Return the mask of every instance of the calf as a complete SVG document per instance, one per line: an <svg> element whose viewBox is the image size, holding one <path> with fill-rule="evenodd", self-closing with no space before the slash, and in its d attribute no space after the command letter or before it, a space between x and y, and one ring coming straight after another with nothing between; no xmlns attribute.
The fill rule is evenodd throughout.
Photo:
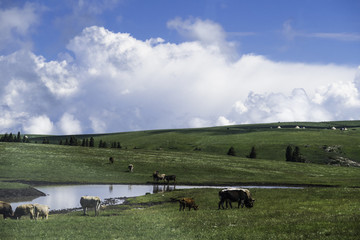
<svg viewBox="0 0 360 240"><path fill-rule="evenodd" d="M99 215L101 199L99 197L93 196L82 196L80 200L80 203L83 209L84 213L85 216L86 214L87 208L95 208L95 216Z"/></svg>
<svg viewBox="0 0 360 240"><path fill-rule="evenodd" d="M34 217L34 212L35 208L33 204L22 204L17 207L14 214L14 218L16 219L20 219L22 216L30 214L30 219L33 219Z"/></svg>
<svg viewBox="0 0 360 240"><path fill-rule="evenodd" d="M38 219L39 216L43 217L41 218L44 219L48 219L49 211L49 207L47 205L35 204L34 203L35 211L35 219Z"/></svg>
<svg viewBox="0 0 360 240"><path fill-rule="evenodd" d="M10 204L6 202L0 201L0 214L3 214L3 218L6 219L7 217L11 217L10 218L13 216L13 212L12 208Z"/></svg>
<svg viewBox="0 0 360 240"><path fill-rule="evenodd" d="M190 212L191 208L195 209L193 210L198 210L198 205L196 205L194 199L192 198L183 198L179 200L180 206L180 207L179 211L183 210L184 211L187 206L189 209Z"/></svg>

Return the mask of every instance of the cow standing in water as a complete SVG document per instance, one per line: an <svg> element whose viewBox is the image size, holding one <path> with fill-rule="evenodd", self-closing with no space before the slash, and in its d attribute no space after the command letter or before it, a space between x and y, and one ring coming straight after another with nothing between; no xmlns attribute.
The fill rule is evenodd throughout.
<svg viewBox="0 0 360 240"><path fill-rule="evenodd" d="M223 203L226 202L226 208L229 204L232 209L232 205L231 202L238 202L238 208L242 207L242 209L244 205L248 208L252 208L254 203L255 199L252 198L251 195L250 191L248 189L230 188L228 189L224 189L219 192L220 201L218 205L218 209L220 209L220 206L224 209Z"/></svg>
<svg viewBox="0 0 360 240"><path fill-rule="evenodd" d="M87 208L95 208L95 216L99 215L101 199L99 197L91 196L84 196L80 198L80 203L83 209L84 213L85 216L86 214Z"/></svg>

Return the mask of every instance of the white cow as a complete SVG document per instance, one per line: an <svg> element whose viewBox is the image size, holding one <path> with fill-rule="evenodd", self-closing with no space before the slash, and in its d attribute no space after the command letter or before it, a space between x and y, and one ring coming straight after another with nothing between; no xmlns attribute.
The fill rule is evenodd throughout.
<svg viewBox="0 0 360 240"><path fill-rule="evenodd" d="M86 214L87 208L95 208L95 216L99 215L101 199L99 197L93 196L82 196L80 200L80 203L83 209L84 213L85 216Z"/></svg>
<svg viewBox="0 0 360 240"><path fill-rule="evenodd" d="M45 205L38 204L34 204L35 210L35 219L38 219L39 216L43 217L41 218L44 219L48 219L49 211L49 206Z"/></svg>

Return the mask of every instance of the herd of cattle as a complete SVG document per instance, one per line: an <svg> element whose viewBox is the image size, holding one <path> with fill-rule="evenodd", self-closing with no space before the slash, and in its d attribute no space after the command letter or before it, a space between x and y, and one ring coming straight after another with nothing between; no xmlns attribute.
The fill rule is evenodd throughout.
<svg viewBox="0 0 360 240"><path fill-rule="evenodd" d="M2 201L0 201L0 214L3 214L4 219L8 218L19 219L23 216L30 214L30 219L34 219L36 220L40 217L48 219L49 212L49 208L47 205L35 204L23 204L18 206L14 213L10 204ZM253 199L249 190L248 189L234 188L226 188L219 191L219 196L220 200L218 204L218 209L224 209L224 203L226 203L226 207L227 209L229 204L232 209L232 202L237 202L239 208L244 206L248 208L252 208L254 204L255 199ZM95 208L95 216L99 215L101 204L101 198L94 196L82 196L80 202L85 216L88 208ZM184 211L186 207L190 211L192 207L194 210L198 210L199 206L195 202L193 198L184 198L175 201L179 201L180 205L179 211L183 210Z"/></svg>
<svg viewBox="0 0 360 240"><path fill-rule="evenodd" d="M0 214L3 214L3 218L6 219L7 217L16 219L20 219L23 216L30 214L30 218L36 220L40 217L42 217L42 219L48 219L49 212L49 208L47 205L35 204L25 204L19 205L16 209L14 213L10 204L2 201L0 201Z"/></svg>

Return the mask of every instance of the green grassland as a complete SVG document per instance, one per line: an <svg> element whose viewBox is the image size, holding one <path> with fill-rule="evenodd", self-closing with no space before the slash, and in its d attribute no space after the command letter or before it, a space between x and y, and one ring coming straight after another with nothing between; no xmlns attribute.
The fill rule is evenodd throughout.
<svg viewBox="0 0 360 240"><path fill-rule="evenodd" d="M245 183L274 184L304 184L346 186L360 186L360 167L341 167L324 164L337 157L343 157L360 163L360 121L348 121L346 122L308 123L286 123L247 125L194 129L144 131L96 135L81 135L75 136L79 141L83 138L95 137L95 148L58 145L59 140L70 136L45 136L54 144L40 144L41 140L44 136L30 136L30 143L0 143L0 181L8 180L39 181L62 183L66 182L85 183L146 183L152 181L151 175L156 169L163 173L177 175L178 184L215 184L219 185L228 184L235 185ZM285 152L288 145L298 146L307 163L285 162ZM98 148L97 144L100 140L108 142L120 142L123 148ZM245 158L250 152L252 145L256 147L257 159ZM231 146L235 148L236 156L228 156L226 153ZM348 131L330 130L330 126L341 127L347 127ZM127 167L131 162L135 167L134 173L128 174ZM324 150L324 146L333 146L336 150L328 152ZM109 157L115 157L115 164L109 164ZM295 129L295 126L305 126L307 129ZM281 125L282 129L277 129L277 125Z"/></svg>
<svg viewBox="0 0 360 240"><path fill-rule="evenodd" d="M232 145L235 149L238 157L245 157L249 154L252 147L255 146L257 154L257 158L262 159L281 161L285 159L285 152L287 145L299 146L302 154L308 162L317 163L328 163L330 158L339 156L346 157L355 161L360 162L360 121L345 121L341 122L303 123L298 122L288 123L258 124L192 129L157 130L94 135L80 135L76 136L79 140L86 138L95 137L95 146L97 146L100 140L105 141L109 144L113 142L120 142L124 149L144 149L148 150L189 152L196 150L206 153L221 155L226 154L228 150ZM48 136L49 141L54 144L58 144L60 140L64 140L71 136ZM324 146L338 146L337 150L330 153L324 151ZM42 142L44 136L37 137L35 135L30 141ZM347 127L348 131L340 131L339 128ZM305 127L305 129L295 129L295 126ZM338 130L331 130L331 126L335 126ZM281 129L276 128L281 125Z"/></svg>
<svg viewBox="0 0 360 240"><path fill-rule="evenodd" d="M0 225L3 230L1 239L160 239L300 239L357 239L360 234L360 188L307 188L305 189L256 189L251 192L256 200L253 208L247 208L218 210L218 189L202 189L180 190L143 196L131 199L129 204L105 208L98 217L94 217L94 211L89 211L88 216L83 216L81 211L64 214L53 214L46 220L32 221L27 216L18 221L6 220L0 220ZM193 197L199 206L199 211L189 210L180 213L178 202L171 202L171 198L180 198L182 197Z"/></svg>
<svg viewBox="0 0 360 240"><path fill-rule="evenodd" d="M217 210L218 198L217 189L192 189L147 195L130 200L129 204L106 208L99 217L93 217L93 212L88 216L82 216L82 212L74 212L63 214L52 214L47 221L32 221L27 217L18 221L0 219L1 239L217 239L357 239L360 233L360 167L352 167L328 165L333 159L344 158L360 164L360 120L339 122L305 123L283 123L243 125L195 129L160 130L91 135L80 135L74 136L80 141L84 138L95 137L95 147L67 146L57 144L71 136L44 136L28 135L31 143L0 142L0 189L16 189L37 183L129 183L136 184L153 183L152 174L156 169L163 173L177 175L177 184L216 185L297 185L324 186L299 189L253 189L252 193L256 200L254 208ZM178 203L171 202L170 198L193 197L200 206L198 211L179 212ZM285 162L285 153L287 145L298 146L302 155L307 163ZM99 141L120 142L123 148L97 148ZM246 157L254 145L256 149L257 159L251 159ZM226 153L231 146L235 148L236 156L228 156ZM130 163L134 164L134 173L127 172L127 167ZM333 125L337 128L346 127L348 131L330 130ZM41 144L43 138L47 138L51 144ZM114 157L114 164L109 164L109 157ZM295 126L305 127L305 129L295 129ZM325 151L328 146L333 150Z"/></svg>

